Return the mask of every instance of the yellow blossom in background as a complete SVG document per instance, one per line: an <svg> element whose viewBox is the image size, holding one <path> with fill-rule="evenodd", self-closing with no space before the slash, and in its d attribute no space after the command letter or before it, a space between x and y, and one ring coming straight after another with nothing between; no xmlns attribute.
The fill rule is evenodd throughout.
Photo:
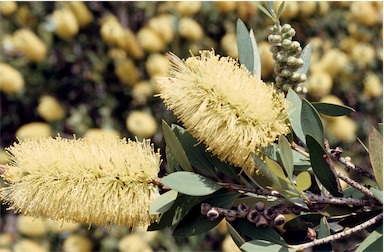
<svg viewBox="0 0 384 252"><path fill-rule="evenodd" d="M233 240L231 236L230 235L226 235L225 239L223 240L222 247L222 251L225 252L241 252L241 251Z"/></svg>
<svg viewBox="0 0 384 252"><path fill-rule="evenodd" d="M87 25L93 21L93 15L92 13L85 4L84 2L73 1L69 1L67 2L63 2L63 5L69 8L70 10L74 15L76 19L79 26L79 27L83 27Z"/></svg>
<svg viewBox="0 0 384 252"><path fill-rule="evenodd" d="M351 54L351 58L355 61L357 65L365 67L366 65L374 62L376 54L374 48L370 45L366 43L360 43L354 47Z"/></svg>
<svg viewBox="0 0 384 252"><path fill-rule="evenodd" d="M24 79L20 72L16 69L8 64L0 62L0 91L2 91L5 93L10 94L20 92L24 87Z"/></svg>
<svg viewBox="0 0 384 252"><path fill-rule="evenodd" d="M351 3L350 8L351 17L351 21L352 21L368 26L372 26L381 21L382 13L378 8L374 6L374 3L367 1L359 1L361 2L356 1L356 2Z"/></svg>
<svg viewBox="0 0 384 252"><path fill-rule="evenodd" d="M134 100L137 104L146 104L148 98L153 97L155 91L152 82L148 81L141 81L136 84L135 85L132 90L131 93Z"/></svg>
<svg viewBox="0 0 384 252"><path fill-rule="evenodd" d="M14 239L15 239L13 235L10 233L1 233L0 236L0 247L7 247L13 243L14 243Z"/></svg>
<svg viewBox="0 0 384 252"><path fill-rule="evenodd" d="M13 248L13 252L24 252L28 251L39 252L48 252L49 250L38 243L32 240L28 239L21 239L14 244Z"/></svg>
<svg viewBox="0 0 384 252"><path fill-rule="evenodd" d="M180 36L186 38L187 40L196 41L202 39L204 34L203 30L198 22L197 22L191 18L187 17L184 17L180 19L179 24L178 31L179 29Z"/></svg>
<svg viewBox="0 0 384 252"><path fill-rule="evenodd" d="M4 164L8 162L9 158L8 154L7 154L3 148L0 148L0 164Z"/></svg>
<svg viewBox="0 0 384 252"><path fill-rule="evenodd" d="M112 129L104 129L93 128L89 129L85 132L84 137L97 138L101 139L106 138L110 138L112 139L120 137L120 134L116 131Z"/></svg>
<svg viewBox="0 0 384 252"><path fill-rule="evenodd" d="M237 2L235 1L215 1L214 3L217 8L222 12L224 13L228 13L232 12L236 9L237 5Z"/></svg>
<svg viewBox="0 0 384 252"><path fill-rule="evenodd" d="M164 75L168 72L170 64L170 63L166 57L162 54L156 53L155 54L151 54L148 58L146 62L146 68L148 73L151 78L153 78L160 75Z"/></svg>
<svg viewBox="0 0 384 252"><path fill-rule="evenodd" d="M235 60L229 57L221 57L212 51L202 51L200 57L191 57L183 61L173 54L168 54L173 65L168 77L158 77L158 83L161 91L160 96L168 108L172 110L177 117L194 137L206 144L207 150L211 151L223 161L246 169L251 172L255 171L254 162L250 156L251 152L258 152L260 147L265 147L275 141L278 136L289 132L287 102L283 94L278 94L271 85L268 85L252 76L244 66L239 66Z"/></svg>
<svg viewBox="0 0 384 252"><path fill-rule="evenodd" d="M159 35L159 34L155 32L155 31L148 27L144 27L138 31L137 36L139 43L144 50L154 53L155 52L159 52L164 50L166 46L166 44Z"/></svg>
<svg viewBox="0 0 384 252"><path fill-rule="evenodd" d="M238 56L237 38L235 33L231 32L232 33L227 33L222 37L221 42L221 46L228 56L232 57L233 58L237 58Z"/></svg>
<svg viewBox="0 0 384 252"><path fill-rule="evenodd" d="M363 90L364 94L370 98L375 98L379 97L383 95L383 85L382 81L376 74L372 73L368 73L364 80L363 85L364 83L364 88Z"/></svg>
<svg viewBox="0 0 384 252"><path fill-rule="evenodd" d="M179 2L175 2L175 8L178 13L183 16L190 16L195 14L200 10L202 6L202 2L198 1L181 1Z"/></svg>
<svg viewBox="0 0 384 252"><path fill-rule="evenodd" d="M15 15L15 20L18 25L24 26L31 27L36 24L37 20L36 16L33 14L28 5L19 5L17 9Z"/></svg>
<svg viewBox="0 0 384 252"><path fill-rule="evenodd" d="M48 219L46 220L45 221L46 227L49 232L57 233L66 232L73 232L80 228L80 224L78 223L74 223L57 220L54 220Z"/></svg>
<svg viewBox="0 0 384 252"><path fill-rule="evenodd" d="M52 15L53 22L55 26L55 33L62 39L69 39L73 37L78 33L79 29L79 24L78 24L75 16L69 9L63 8L64 9L55 10Z"/></svg>
<svg viewBox="0 0 384 252"><path fill-rule="evenodd" d="M120 240L118 245L119 249L120 252L153 252L152 248L148 245L138 233L133 233L124 237Z"/></svg>
<svg viewBox="0 0 384 252"><path fill-rule="evenodd" d="M3 1L1 2L0 3L0 14L4 16L7 16L13 14L17 9L17 2L13 1Z"/></svg>
<svg viewBox="0 0 384 252"><path fill-rule="evenodd" d="M50 125L46 123L38 122L32 122L23 125L19 128L18 129L15 134L17 138L21 139L28 138L33 138L48 137L52 134Z"/></svg>
<svg viewBox="0 0 384 252"><path fill-rule="evenodd" d="M347 66L348 68L349 60L349 59L347 55L343 52L338 49L333 49L326 51L326 52L323 56L320 61L312 65L310 69L314 72L317 71L323 71L328 73L332 78L336 76L339 72L343 71Z"/></svg>
<svg viewBox="0 0 384 252"><path fill-rule="evenodd" d="M175 17L171 15L166 14L162 14L162 15L157 16L150 19L148 23L148 27L152 30L162 39L164 43L168 44L169 43L174 39L175 29L174 27Z"/></svg>
<svg viewBox="0 0 384 252"><path fill-rule="evenodd" d="M65 139L58 137L54 138L28 138L7 148L11 156L11 161L5 168L5 172L2 176L9 186L1 188L1 198L4 203L9 204L9 208L28 216L82 223L100 225L116 224L130 227L147 226L158 217L149 214L149 206L154 199L159 196L158 188L151 183L156 177L159 171L160 159L160 153L154 151L150 141L136 142L124 139L112 139L108 138L100 139L89 138L77 139Z"/></svg>
<svg viewBox="0 0 384 252"><path fill-rule="evenodd" d="M51 121L60 120L64 118L65 114L64 108L62 106L57 100L56 98L52 96L47 95L42 97L41 97L37 110L38 114L45 120L49 122Z"/></svg>
<svg viewBox="0 0 384 252"><path fill-rule="evenodd" d="M135 65L135 64L132 59L128 58L126 58L121 60L115 61L115 73L121 82L127 85L133 86L140 78L140 74Z"/></svg>
<svg viewBox="0 0 384 252"><path fill-rule="evenodd" d="M141 111L132 111L128 116L126 120L126 126L129 132L131 132L133 135L142 137L146 138L150 137L154 135L157 129L158 125L154 117L148 113Z"/></svg>
<svg viewBox="0 0 384 252"><path fill-rule="evenodd" d="M270 77L274 70L274 61L272 55L272 54L270 51L270 47L269 43L265 41L261 41L258 45L258 49L261 61L262 66L261 70L261 74L262 78L265 78Z"/></svg>
<svg viewBox="0 0 384 252"><path fill-rule="evenodd" d="M327 72L323 71L317 71L310 74L307 82L306 85L310 94L316 97L322 97L330 93L332 89L333 85L333 80L332 78Z"/></svg>
<svg viewBox="0 0 384 252"><path fill-rule="evenodd" d="M122 31L117 38L117 45L121 48L129 55L136 59L141 59L144 55L143 49L141 47L135 35L132 31L128 29L127 29L122 30Z"/></svg>
<svg viewBox="0 0 384 252"><path fill-rule="evenodd" d="M105 43L111 46L117 45L119 40L119 39L123 33L123 29L115 16L111 15L107 15L102 18L101 23L100 34L102 38Z"/></svg>
<svg viewBox="0 0 384 252"><path fill-rule="evenodd" d="M46 232L46 228L45 224L41 219L32 217L31 216L19 215L16 221L16 225L18 232L24 235L32 237L38 237L44 235Z"/></svg>
<svg viewBox="0 0 384 252"><path fill-rule="evenodd" d="M79 235L70 235L69 237L64 240L63 247L63 251L66 252L91 252L92 250L92 244L91 240L86 237Z"/></svg>
<svg viewBox="0 0 384 252"><path fill-rule="evenodd" d="M36 62L40 62L46 58L47 54L47 48L43 41L32 31L26 28L21 28L23 29L19 29L13 33L12 40L13 47L14 47L16 51L20 52L26 57L30 60Z"/></svg>
<svg viewBox="0 0 384 252"><path fill-rule="evenodd" d="M357 123L350 118L346 116L343 116L339 117L335 117L335 119L330 121L327 122L329 122L326 126L327 131L329 135L333 137L339 141L349 143L356 141Z"/></svg>

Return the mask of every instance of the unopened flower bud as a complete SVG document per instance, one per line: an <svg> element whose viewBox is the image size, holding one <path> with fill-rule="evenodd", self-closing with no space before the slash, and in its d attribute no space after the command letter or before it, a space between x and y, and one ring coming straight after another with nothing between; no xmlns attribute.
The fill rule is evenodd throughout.
<svg viewBox="0 0 384 252"><path fill-rule="evenodd" d="M286 221L286 219L284 215L282 214L280 214L276 216L274 220L274 225L277 226L283 225Z"/></svg>
<svg viewBox="0 0 384 252"><path fill-rule="evenodd" d="M301 58L296 58L296 67L300 68L301 67L304 65L304 60Z"/></svg>
<svg viewBox="0 0 384 252"><path fill-rule="evenodd" d="M298 41L294 41L290 44L292 45L290 46L292 50L296 50L294 51L298 50L299 47L300 49L300 43Z"/></svg>
<svg viewBox="0 0 384 252"><path fill-rule="evenodd" d="M287 69L283 69L280 74L281 74L281 76L285 77L289 77L293 74L292 73L291 71Z"/></svg>
<svg viewBox="0 0 384 252"><path fill-rule="evenodd" d="M207 215L208 211L213 207L209 204L207 203L202 203L201 206L201 214L206 215Z"/></svg>
<svg viewBox="0 0 384 252"><path fill-rule="evenodd" d="M282 32L285 33L287 32L292 28L290 24L284 24L282 27Z"/></svg>
<svg viewBox="0 0 384 252"><path fill-rule="evenodd" d="M289 92L288 91L290 87L291 86L287 83L286 83L284 84L283 84L281 89L285 92Z"/></svg>
<svg viewBox="0 0 384 252"><path fill-rule="evenodd" d="M296 82L300 80L300 76L301 76L299 73L295 72L291 75L290 79L291 81Z"/></svg>
<svg viewBox="0 0 384 252"><path fill-rule="evenodd" d="M280 52L276 54L276 60L279 62L285 62L287 58L287 56L285 52Z"/></svg>
<svg viewBox="0 0 384 252"><path fill-rule="evenodd" d="M255 223L258 215L261 214L256 210L252 210L248 213L247 217L248 221Z"/></svg>
<svg viewBox="0 0 384 252"><path fill-rule="evenodd" d="M302 93L303 92L303 88L302 85L298 85L295 87L295 91L298 93Z"/></svg>
<svg viewBox="0 0 384 252"><path fill-rule="evenodd" d="M274 34L270 35L269 34L268 39L269 43L274 44L280 43L282 41L282 37L279 35L272 35Z"/></svg>
<svg viewBox="0 0 384 252"><path fill-rule="evenodd" d="M280 49L279 46L271 46L270 48L270 52L272 52L274 54L278 53Z"/></svg>
<svg viewBox="0 0 384 252"><path fill-rule="evenodd" d="M268 224L268 220L263 216L265 215L260 214L258 216L257 214L256 221L256 227L259 228L263 228L267 226Z"/></svg>
<svg viewBox="0 0 384 252"><path fill-rule="evenodd" d="M220 215L217 209L215 208L211 208L207 213L207 215L206 213L208 219L212 221L217 220Z"/></svg>
<svg viewBox="0 0 384 252"><path fill-rule="evenodd" d="M295 66L297 63L297 58L293 56L289 56L287 59L287 65L290 66Z"/></svg>
<svg viewBox="0 0 384 252"><path fill-rule="evenodd" d="M268 30L269 34L273 34L275 32L275 28L272 24L271 26L269 26L267 30Z"/></svg>
<svg viewBox="0 0 384 252"><path fill-rule="evenodd" d="M249 213L250 209L247 204L243 203L239 205L238 208L237 213L238 217L242 218L246 216Z"/></svg>
<svg viewBox="0 0 384 252"><path fill-rule="evenodd" d="M282 46L283 48L287 48L287 49L291 46L292 42L290 39L284 39L282 42Z"/></svg>
<svg viewBox="0 0 384 252"><path fill-rule="evenodd" d="M284 78L280 76L277 76L275 79L276 84L282 84L284 80Z"/></svg>
<svg viewBox="0 0 384 252"><path fill-rule="evenodd" d="M291 37L295 36L296 32L295 29L291 28L287 33L288 36Z"/></svg>
<svg viewBox="0 0 384 252"><path fill-rule="evenodd" d="M307 78L305 74L301 74L300 77L300 82L304 82L308 79Z"/></svg>

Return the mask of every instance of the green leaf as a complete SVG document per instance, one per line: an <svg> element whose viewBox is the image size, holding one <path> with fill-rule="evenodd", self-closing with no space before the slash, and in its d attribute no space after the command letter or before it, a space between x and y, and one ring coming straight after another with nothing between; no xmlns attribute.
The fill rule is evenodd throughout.
<svg viewBox="0 0 384 252"><path fill-rule="evenodd" d="M178 223L173 233L174 236L191 236L200 234L205 233L217 225L222 219L222 217L214 221L210 221L206 216L201 214L200 210L201 206L200 203L192 208L190 212ZM204 203L208 203L212 206L223 208L230 208L235 200L238 198L239 194L234 192L228 192L222 194L216 195L208 199L204 200Z"/></svg>
<svg viewBox="0 0 384 252"><path fill-rule="evenodd" d="M253 50L251 38L249 34L248 30L244 23L239 19L237 21L237 27L236 31L238 50L239 60L241 64L245 65L246 68L252 73L254 70L254 63Z"/></svg>
<svg viewBox="0 0 384 252"><path fill-rule="evenodd" d="M306 45L303 50L300 57L302 58L304 63L302 67L297 70L297 73L302 74L306 74L308 70L310 64L310 60L312 47L310 43Z"/></svg>
<svg viewBox="0 0 384 252"><path fill-rule="evenodd" d="M285 1L282 1L280 5L276 14L277 15L277 19L279 19L284 7L285 3Z"/></svg>
<svg viewBox="0 0 384 252"><path fill-rule="evenodd" d="M273 252L279 252L296 251L293 249L288 249L288 248L281 245L272 243L270 242L259 240L253 240L243 244L240 248L245 251L253 252L254 251Z"/></svg>
<svg viewBox="0 0 384 252"><path fill-rule="evenodd" d="M193 171L193 170L184 150L183 149L181 144L167 123L163 120L162 123L162 128L165 141L167 146L172 153L172 155L177 163L185 170L188 171Z"/></svg>
<svg viewBox="0 0 384 252"><path fill-rule="evenodd" d="M302 104L302 102L300 98L297 94L293 89L289 88L286 99L290 102L288 111L290 111L289 118L293 130L296 136L304 143L305 143L305 137L301 124Z"/></svg>
<svg viewBox="0 0 384 252"><path fill-rule="evenodd" d="M325 216L320 220L319 232L318 230L318 236L317 238L319 239L324 238L330 235L330 231L329 229L327 220Z"/></svg>
<svg viewBox="0 0 384 252"><path fill-rule="evenodd" d="M272 228L270 227L266 227L261 229L255 227L255 224L243 219L238 219L237 221L233 222L233 226L238 230L250 237L251 239L256 240L262 240L270 242L274 244L280 244L278 245L288 246L287 242Z"/></svg>
<svg viewBox="0 0 384 252"><path fill-rule="evenodd" d="M167 145L165 148L165 149L167 164L167 172L170 173L171 173L177 170L177 164L174 157L172 153L169 149Z"/></svg>
<svg viewBox="0 0 384 252"><path fill-rule="evenodd" d="M203 143L199 143L187 130L183 128L178 125L172 124L172 130L180 142L186 154L188 159L192 165L195 172L206 176L217 177L213 166L207 159L205 156L209 154L204 150L206 149Z"/></svg>
<svg viewBox="0 0 384 252"><path fill-rule="evenodd" d="M222 187L215 182L203 176L190 172L182 171L180 172L175 172L167 176L162 179L162 184L172 189L184 194L194 196L203 196L211 194L222 188Z"/></svg>
<svg viewBox="0 0 384 252"><path fill-rule="evenodd" d="M317 111L316 110L308 100L304 99L302 103L301 120L301 126L303 130L304 135L310 135L321 145L319 146L323 146L324 142L324 131L322 122L320 117Z"/></svg>
<svg viewBox="0 0 384 252"><path fill-rule="evenodd" d="M324 114L330 116L334 116L334 117L347 115L355 111L353 108L347 106L334 104L328 103L316 102L312 102L312 104L319 113Z"/></svg>
<svg viewBox="0 0 384 252"><path fill-rule="evenodd" d="M274 6L273 1L265 1L265 2L270 13L273 13L274 11Z"/></svg>
<svg viewBox="0 0 384 252"><path fill-rule="evenodd" d="M294 169L294 164L292 151L290 143L288 141L285 136L281 135L280 135L278 140L279 152L284 168L287 173L289 179L292 180L292 177Z"/></svg>
<svg viewBox="0 0 384 252"><path fill-rule="evenodd" d="M228 233L229 233L231 237L238 247L239 247L245 243L245 240L243 238L229 222L226 222L227 226Z"/></svg>
<svg viewBox="0 0 384 252"><path fill-rule="evenodd" d="M263 176L272 183L270 186L275 185L280 185L280 183L277 176L272 172L264 161L260 159L261 158L254 153L251 153L251 155L256 165Z"/></svg>
<svg viewBox="0 0 384 252"><path fill-rule="evenodd" d="M269 17L274 20L274 19L267 9L266 9L257 1L254 2L261 11Z"/></svg>
<svg viewBox="0 0 384 252"><path fill-rule="evenodd" d="M303 191L307 190L311 185L312 184L311 179L310 173L306 171L302 171L304 172L299 173L296 178L296 184L299 189Z"/></svg>
<svg viewBox="0 0 384 252"><path fill-rule="evenodd" d="M379 190L375 188L371 187L370 190L376 197L382 204L383 202L383 191Z"/></svg>
<svg viewBox="0 0 384 252"><path fill-rule="evenodd" d="M252 29L250 31L249 37L250 36L252 46L253 50L253 53L254 63L252 74L260 80L261 80L261 61L255 36Z"/></svg>
<svg viewBox="0 0 384 252"><path fill-rule="evenodd" d="M326 162L323 157L326 154L322 146L318 142L317 140L310 135L307 135L306 138L307 146L309 150L310 156L310 161L314 172L316 176L323 186L334 196L342 196L340 188L341 188L338 180L335 175Z"/></svg>
<svg viewBox="0 0 384 252"><path fill-rule="evenodd" d="M161 195L153 201L150 207L149 212L151 214L162 214L169 210L172 206L178 195L178 192L173 190L171 190Z"/></svg>
<svg viewBox="0 0 384 252"><path fill-rule="evenodd" d="M265 162L271 172L276 176L281 179L285 181L289 181L284 173L284 172L281 166L275 161L271 159L267 158L266 158Z"/></svg>
<svg viewBox="0 0 384 252"><path fill-rule="evenodd" d="M359 246L356 250L356 252L371 251L383 251L383 225L380 225L377 229L370 234Z"/></svg>
<svg viewBox="0 0 384 252"><path fill-rule="evenodd" d="M370 134L369 135L369 156L376 181L380 189L383 190L383 138L381 134L373 127L372 126Z"/></svg>

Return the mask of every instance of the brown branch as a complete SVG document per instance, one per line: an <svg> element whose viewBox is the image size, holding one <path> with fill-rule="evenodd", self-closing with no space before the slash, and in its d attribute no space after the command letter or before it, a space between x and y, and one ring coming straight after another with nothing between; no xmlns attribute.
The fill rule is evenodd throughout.
<svg viewBox="0 0 384 252"><path fill-rule="evenodd" d="M375 202L369 200L357 199L353 198L333 197L328 197L319 195L309 192L307 192L308 199L313 203L329 204L336 205L344 205L363 206L371 206L375 205Z"/></svg>
<svg viewBox="0 0 384 252"><path fill-rule="evenodd" d="M331 242L332 241L338 240L365 229L377 223L382 220L383 216L383 213L382 213L363 223L352 228L323 238L306 243L298 245L290 245L290 247L295 249L298 251L303 251L304 249L312 247Z"/></svg>
<svg viewBox="0 0 384 252"><path fill-rule="evenodd" d="M250 188L245 186L234 184L222 182L219 182L217 183L227 189L231 190L235 190L241 193L242 192L248 192L253 193L259 195L271 196L278 197L282 197L278 192L274 190L264 189L254 188Z"/></svg>
<svg viewBox="0 0 384 252"><path fill-rule="evenodd" d="M298 145L294 142L292 142L291 145L292 148L303 155L308 158L310 157L309 153L302 148L302 147Z"/></svg>
<svg viewBox="0 0 384 252"><path fill-rule="evenodd" d="M363 176L368 178L374 181L376 181L375 176L370 173L361 167L358 166L354 164L350 161L350 158L347 158L340 155L343 153L343 149L341 147L337 147L334 149L329 148L329 144L327 140L325 143L325 144L327 152L332 158L340 163L346 167L347 171L352 170L362 175Z"/></svg>
<svg viewBox="0 0 384 252"><path fill-rule="evenodd" d="M337 176L351 186L355 188L363 193L368 196L375 199L380 201L369 189L363 186L357 182L343 174L339 172L337 172Z"/></svg>

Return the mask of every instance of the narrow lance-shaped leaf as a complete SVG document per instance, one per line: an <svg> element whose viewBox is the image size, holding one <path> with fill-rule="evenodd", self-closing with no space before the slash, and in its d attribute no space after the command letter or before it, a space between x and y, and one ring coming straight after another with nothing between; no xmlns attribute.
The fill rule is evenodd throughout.
<svg viewBox="0 0 384 252"><path fill-rule="evenodd" d="M162 128L165 141L167 146L172 153L175 160L184 170L189 171L193 171L185 152L183 149L181 144L167 123L163 120L162 123Z"/></svg>
<svg viewBox="0 0 384 252"><path fill-rule="evenodd" d="M241 64L245 65L246 68L252 73L254 69L254 62L253 49L250 35L249 34L248 30L244 23L239 19L237 21L237 26L236 31L238 50L239 60Z"/></svg>
<svg viewBox="0 0 384 252"><path fill-rule="evenodd" d="M169 210L176 199L179 192L172 190L169 191L161 195L153 201L151 205L149 210L150 214L160 214L164 213Z"/></svg>
<svg viewBox="0 0 384 252"><path fill-rule="evenodd" d="M261 11L265 14L272 19L274 19L267 9L262 6L258 1L256 1L254 2Z"/></svg>
<svg viewBox="0 0 384 252"><path fill-rule="evenodd" d="M280 5L276 14L278 19L279 19L284 7L285 3L285 1L282 1Z"/></svg>
<svg viewBox="0 0 384 252"><path fill-rule="evenodd" d="M184 194L194 196L203 196L211 194L222 188L222 187L213 181L207 178L195 173L182 171L183 172L175 172L167 176L162 179L162 184L172 189Z"/></svg>
<svg viewBox="0 0 384 252"><path fill-rule="evenodd" d="M333 172L329 167L324 158L326 154L322 146L318 142L317 140L310 135L307 135L306 138L307 146L309 150L312 168L316 176L323 186L334 196L342 196L340 184L338 179Z"/></svg>
<svg viewBox="0 0 384 252"><path fill-rule="evenodd" d="M330 235L330 228L327 221L326 217L325 216L321 218L319 228L318 234L317 238L319 239L324 238ZM328 244L323 244L317 247L318 251L333 251L331 243L326 243Z"/></svg>
<svg viewBox="0 0 384 252"><path fill-rule="evenodd" d="M285 136L281 135L278 140L279 152L284 168L287 173L289 179L292 180L292 178L294 167L293 157L292 150L290 144L286 138Z"/></svg>
<svg viewBox="0 0 384 252"><path fill-rule="evenodd" d="M233 228L229 222L226 222L227 226L228 233L229 233L231 237L238 247L239 247L245 243L245 240L243 238L237 231L234 227Z"/></svg>
<svg viewBox="0 0 384 252"><path fill-rule="evenodd" d="M289 113L290 111L289 119L293 130L297 137L304 143L305 143L305 137L301 124L301 123L302 101L295 91L292 90L294 89L289 88L289 90L287 94L287 99L289 102Z"/></svg>
<svg viewBox="0 0 384 252"><path fill-rule="evenodd" d="M253 49L253 53L254 63L252 74L258 79L261 80L261 61L255 36L252 29L250 31L250 37Z"/></svg>
<svg viewBox="0 0 384 252"><path fill-rule="evenodd" d="M301 126L303 130L304 135L310 135L321 145L319 146L323 146L324 142L324 131L322 122L320 117L318 113L308 100L304 99L302 103L301 120Z"/></svg>
<svg viewBox="0 0 384 252"><path fill-rule="evenodd" d="M381 134L373 127L372 126L369 136L369 155L371 163L376 180L377 183L380 189L383 190L383 138Z"/></svg>
<svg viewBox="0 0 384 252"><path fill-rule="evenodd" d="M307 44L304 48L301 54L301 58L302 58L304 63L302 67L297 70L298 73L302 74L306 74L308 70L310 63L311 52L312 48L311 44Z"/></svg>
<svg viewBox="0 0 384 252"><path fill-rule="evenodd" d="M371 251L383 251L383 225L380 225L377 229L372 232L359 246L356 250L356 252Z"/></svg>
<svg viewBox="0 0 384 252"><path fill-rule="evenodd" d="M347 106L334 104L318 102L312 102L312 104L319 113L324 114L330 116L342 116L350 114L350 113L356 111L352 108Z"/></svg>

